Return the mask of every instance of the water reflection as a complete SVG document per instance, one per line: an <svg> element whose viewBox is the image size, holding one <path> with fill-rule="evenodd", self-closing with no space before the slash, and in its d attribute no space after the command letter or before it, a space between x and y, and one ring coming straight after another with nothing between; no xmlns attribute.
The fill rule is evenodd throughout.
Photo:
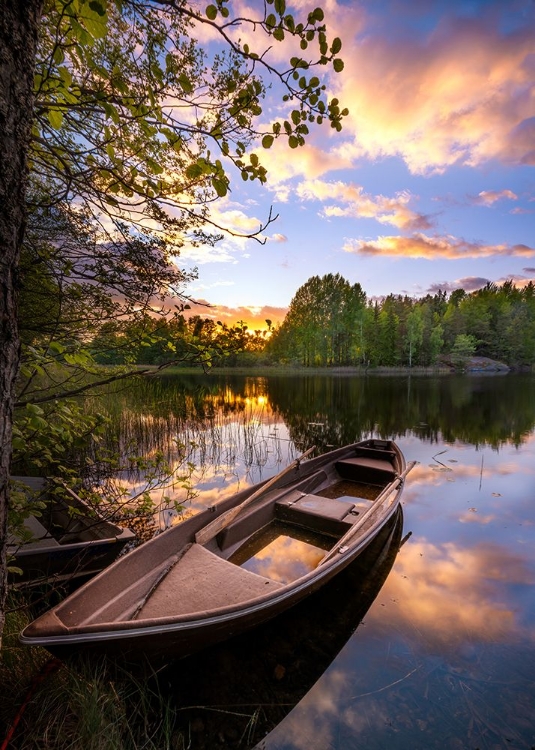
<svg viewBox="0 0 535 750"><path fill-rule="evenodd" d="M121 446L123 451L146 456L161 453L178 472L189 461L196 465L192 481L197 496L187 506L193 510L215 503L230 489L236 490L270 477L292 460L298 452L314 444L321 451L374 435L393 438L413 436L434 446L457 443L496 449L509 443L519 448L528 441L535 424L535 381L532 375L510 375L498 378L445 376L437 377L354 377L303 376L259 378L226 375L192 376L163 377L140 384L135 391L113 394L106 403L114 424L107 437L110 447ZM170 492L160 492L158 500L167 494L180 501L187 498L178 481ZM446 471L452 466L439 457L434 458L434 471ZM132 484L133 493L141 483L126 475L123 480ZM489 477L487 466L469 468ZM173 522L173 514L166 513L165 523Z"/></svg>
<svg viewBox="0 0 535 750"><path fill-rule="evenodd" d="M293 682L306 695L289 714L280 693L259 700L254 664L247 656L225 709L244 714L244 743L252 727L268 728L261 719L271 702L280 723L259 745L267 750L412 749L529 749L535 742L535 393L534 376L510 375L498 378L464 377L418 378L276 377L259 380L217 375L200 388L205 379L173 380L148 385L138 404L125 404L125 410L156 413L150 436L118 417L116 430L126 439L172 451L170 437L185 429L197 440L196 497L186 512L217 501L223 494L277 473L302 449L315 443L322 450L373 435L396 438L407 459L420 461L407 480L403 496L405 523L412 536L402 549L387 580L358 630L322 676L307 680L308 669L291 671ZM222 701L220 681L213 679L209 658L189 663L193 676L184 681L184 690L177 688L177 704L213 706L213 711L188 711L199 744L217 735L215 715ZM285 688L284 679L273 676L278 663L287 675L291 664L317 658L318 643L310 636L320 619L328 623L346 597L341 592L328 604L309 611L302 640L287 641L287 659L264 657L272 675L264 681L271 691ZM230 676L246 649L241 640L229 657L223 647L217 659ZM188 403L200 418L195 422L174 406ZM254 633L246 648L265 655Z"/></svg>
<svg viewBox="0 0 535 750"><path fill-rule="evenodd" d="M192 750L227 748L252 748L285 717L324 672L359 624L383 585L398 552L402 533L403 519L400 511L360 558L323 589L282 616L246 635L187 659L171 665L159 677L160 688L173 697L180 729L187 734Z"/></svg>
<svg viewBox="0 0 535 750"><path fill-rule="evenodd" d="M231 562L261 576L284 583L289 583L315 569L324 557L326 551L332 549L333 538L327 537L281 523L273 522L229 558Z"/></svg>
<svg viewBox="0 0 535 750"><path fill-rule="evenodd" d="M518 597L524 587L531 587L533 583L533 570L522 554L495 543L482 541L472 547L466 548L452 542L434 543L418 538L407 545L397 564L397 577L386 583L384 595L395 604L397 625L418 632L418 637L430 651L443 653L470 645L473 641L491 643L534 639L535 634L533 625L527 627L516 605ZM529 595L529 589L525 588L524 595Z"/></svg>

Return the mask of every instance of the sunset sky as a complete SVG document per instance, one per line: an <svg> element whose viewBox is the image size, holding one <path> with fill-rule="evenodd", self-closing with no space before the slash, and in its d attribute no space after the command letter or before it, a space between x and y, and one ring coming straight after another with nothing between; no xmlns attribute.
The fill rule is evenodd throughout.
<svg viewBox="0 0 535 750"><path fill-rule="evenodd" d="M179 263L188 268L198 266L199 278L186 292L216 307L199 311L230 323L243 318L252 328L263 327L264 319L281 320L296 290L312 276L338 272L352 283L359 282L369 298L394 293L417 297L439 290L474 290L487 283L513 279L519 286L535 278L535 7L533 0L365 0L327 0L322 2L330 35L342 37L345 70L328 81L329 93L351 110L339 135L328 127L312 129L307 146L292 151L282 143L259 154L268 170L268 186L234 180L232 194L217 205L219 219L238 229L255 230L267 217L271 205L280 218L267 229L265 246L253 241L225 239L214 248L184 248ZM276 117L278 102L265 101L266 122ZM299 0L292 7L314 8L314 2Z"/></svg>

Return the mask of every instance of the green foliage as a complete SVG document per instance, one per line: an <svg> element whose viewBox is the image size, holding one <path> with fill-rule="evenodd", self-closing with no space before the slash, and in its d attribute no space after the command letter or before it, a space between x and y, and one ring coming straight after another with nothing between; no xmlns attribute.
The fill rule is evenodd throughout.
<svg viewBox="0 0 535 750"><path fill-rule="evenodd" d="M245 158L257 140L268 149L276 138L285 138L291 148L303 145L310 130L307 123L327 121L338 131L347 112L325 97L326 86L317 75L304 74L320 64L340 73L344 63L337 57L343 45L338 37L329 43L323 10L316 8L301 19L286 12L286 4L281 0L260 16L233 16L238 10L224 0L207 5L203 14L192 3L147 3L140 0L47 0L35 77L36 114L30 163L33 174L46 183L54 202L78 197L95 211L134 221L157 220L168 234L174 228L177 240L185 230L202 237L211 199L226 196L229 186L228 167L237 167L244 179L266 182L266 171L258 158ZM288 107L286 115L264 128L260 121L266 86L275 83ZM281 44L294 39L307 49L307 59L292 56L288 65L277 66L266 52L273 42ZM221 41L221 49L211 56L199 41L207 24ZM254 29L255 50L232 34L235 27Z"/></svg>
<svg viewBox="0 0 535 750"><path fill-rule="evenodd" d="M338 275L328 275L322 278L312 277L295 294L284 322L275 330L267 348L276 361L301 363L306 366L341 364L383 366L415 365L426 366L437 364L441 355L448 355L451 362L460 367L464 366L467 358L475 354L499 360L516 367L532 367L535 363L535 289L532 283L519 290L509 281L500 287L490 284L469 295L463 290L455 290L449 298L441 291L418 300L403 296L389 295L382 300L366 304L366 296L358 284L352 286Z"/></svg>
<svg viewBox="0 0 535 750"><path fill-rule="evenodd" d="M456 338L450 354L452 361L457 368L461 369L466 365L466 361L475 354L477 346L477 341L474 336L467 334L459 334Z"/></svg>
<svg viewBox="0 0 535 750"><path fill-rule="evenodd" d="M328 274L322 278L315 276L308 280L295 294L283 325L276 333L268 348L272 351L280 351L282 339L289 343L284 359L288 361L296 360L307 366L349 364L359 346L360 316L365 303L365 296L359 284L353 286L339 275Z"/></svg>
<svg viewBox="0 0 535 750"><path fill-rule="evenodd" d="M61 400L41 407L36 404L28 403L18 411L13 430L13 446L12 473L22 475L71 475L79 468L78 464L73 465L73 457L77 451L86 448L88 441L97 442L102 431L105 420L100 414L90 415L85 412L82 405L71 400Z"/></svg>

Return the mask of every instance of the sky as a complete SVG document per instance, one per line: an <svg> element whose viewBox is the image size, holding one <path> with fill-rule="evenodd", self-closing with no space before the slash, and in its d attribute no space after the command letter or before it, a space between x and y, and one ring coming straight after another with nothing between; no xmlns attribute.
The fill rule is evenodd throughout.
<svg viewBox="0 0 535 750"><path fill-rule="evenodd" d="M264 231L265 243L228 237L214 247L182 248L179 264L186 268L198 267L198 279L187 287L187 293L213 307L193 307L193 312L230 323L243 320L252 328L265 328L265 320L282 321L296 290L312 276L339 273L352 284L358 281L370 300L391 293L418 297L462 287L467 291L511 279L520 287L535 278L535 2L531 0L343 0L327 0L323 3L295 0L291 9L323 7L330 37L340 36L345 70L327 80L329 98L335 95L350 112L340 134L328 127L313 128L305 146L294 151L279 141L268 151L257 151L268 171L268 185L233 181L232 192L216 206L217 217L228 225L246 231L256 230L272 211L279 218ZM278 115L279 102L268 97L264 105L266 121ZM249 8L258 7L259 0L249 0Z"/></svg>

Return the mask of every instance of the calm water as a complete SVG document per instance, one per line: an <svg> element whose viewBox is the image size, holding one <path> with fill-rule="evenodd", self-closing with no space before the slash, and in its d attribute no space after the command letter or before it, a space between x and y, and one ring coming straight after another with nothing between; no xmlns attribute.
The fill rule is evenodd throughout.
<svg viewBox="0 0 535 750"><path fill-rule="evenodd" d="M177 716L192 748L251 747L280 750L479 748L533 748L535 736L535 376L394 377L210 377L164 378L113 400L122 437L147 451L161 449L173 460L176 436L195 438L195 498L184 505L186 514L218 499L225 492L273 475L310 444L322 451L372 435L395 438L408 459L420 462L407 479L403 499L403 517L349 575L285 617L246 637L172 666L161 678L177 707ZM160 525L178 522L176 513L162 509Z"/></svg>

